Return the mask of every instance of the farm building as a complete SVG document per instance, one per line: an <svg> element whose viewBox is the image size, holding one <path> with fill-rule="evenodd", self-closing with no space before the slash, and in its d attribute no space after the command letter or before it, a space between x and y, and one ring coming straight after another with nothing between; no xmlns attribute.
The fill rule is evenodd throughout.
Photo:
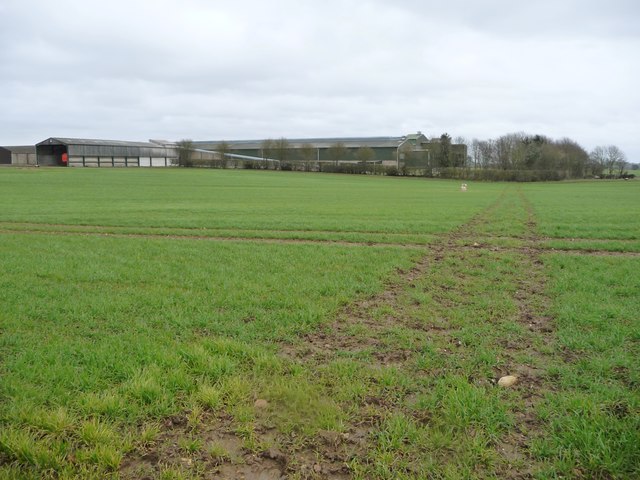
<svg viewBox="0 0 640 480"><path fill-rule="evenodd" d="M384 166L401 166L426 168L426 164L437 158L441 151L440 139L430 139L420 132L400 137L362 137L328 138L284 139L221 141L194 141L193 146L206 150L219 151L222 147L227 155L255 161L273 159L294 164L304 162L311 162L319 166L323 164L361 163L365 157L361 152L366 148L370 149L365 162L380 164ZM451 162L463 163L467 155L466 144L452 144L450 150Z"/></svg>
<svg viewBox="0 0 640 480"><path fill-rule="evenodd" d="M37 161L38 165L45 166L100 167L167 167L176 163L177 155L175 148L167 145L149 142L138 142L107 140L84 139L52 137L41 142L36 145Z"/></svg>
<svg viewBox="0 0 640 480"><path fill-rule="evenodd" d="M421 172L436 172L440 167L464 165L468 148L463 144L449 144L445 147L439 138L431 139L419 132L401 137L364 137L248 140L228 141L189 141L186 154L182 142L176 143L163 140L153 140L142 142L51 137L39 143L34 147L0 147L0 164L87 167L167 167L177 165L194 166L270 168L333 171L347 171L357 169L359 173L376 169L380 166L401 168Z"/></svg>
<svg viewBox="0 0 640 480"><path fill-rule="evenodd" d="M19 166L36 165L36 150L35 146L5 146L0 148L0 165L14 165Z"/></svg>
<svg viewBox="0 0 640 480"><path fill-rule="evenodd" d="M147 142L140 142L52 137L37 144L34 152L37 156L37 164L43 166L100 167L167 167L177 165L179 153L175 143L162 140L151 140ZM191 159L203 162L210 162L220 157L214 152L198 149L191 152Z"/></svg>

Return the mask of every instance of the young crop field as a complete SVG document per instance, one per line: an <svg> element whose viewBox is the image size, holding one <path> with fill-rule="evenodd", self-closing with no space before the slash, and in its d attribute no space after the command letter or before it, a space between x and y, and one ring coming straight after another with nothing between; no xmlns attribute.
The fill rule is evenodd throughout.
<svg viewBox="0 0 640 480"><path fill-rule="evenodd" d="M472 183L464 193L454 181L278 172L182 169L41 169L0 169L0 479L80 478L165 479L279 479L640 478L640 181L618 181L526 184ZM510 387L498 382L505 376L517 377Z"/></svg>

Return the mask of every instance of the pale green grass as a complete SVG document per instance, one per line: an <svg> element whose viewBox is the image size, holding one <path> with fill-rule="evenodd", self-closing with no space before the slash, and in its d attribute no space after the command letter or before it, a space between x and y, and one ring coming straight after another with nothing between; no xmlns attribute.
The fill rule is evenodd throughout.
<svg viewBox="0 0 640 480"><path fill-rule="evenodd" d="M538 457L545 460L547 466L539 475L544 478L556 478L560 475L590 478L638 478L640 474L640 373L638 361L640 352L640 259L578 257L553 255L545 258L552 281L550 291L555 298L553 309L557 327L558 349L566 360L549 367L549 374L558 389L548 394L538 411L545 422L546 433L536 442L534 451Z"/></svg>
<svg viewBox="0 0 640 480"><path fill-rule="evenodd" d="M567 250L605 251L612 252L640 252L640 240L592 240L586 239L573 240L547 240L540 242L540 246L550 249Z"/></svg>
<svg viewBox="0 0 640 480"><path fill-rule="evenodd" d="M372 295L397 268L407 268L417 252L395 248L293 245L134 239L16 235L2 235L0 262L3 272L0 281L0 353L2 357L2 381L0 385L0 423L4 432L0 440L0 457L39 474L74 472L79 475L86 466L100 472L116 471L124 455L134 446L130 438L143 443L153 440L154 430L138 433L138 423L177 414L189 407L191 425L198 426L197 408L224 409L236 418L238 428L252 449L253 427L252 399L260 393L282 407L281 429L309 435L321 428L335 428L343 415L339 406L302 370L294 375L276 355L274 344L314 329L353 297ZM186 452L196 452L206 447L194 438L180 446ZM71 454L80 461L78 465L68 462Z"/></svg>
<svg viewBox="0 0 640 480"><path fill-rule="evenodd" d="M58 234L62 235L79 234L102 236L120 236L163 237L169 236L178 239L198 239L205 240L228 239L232 241L257 239L266 240L317 241L351 243L402 244L423 246L433 242L436 236L431 234L378 233L374 232L346 232L298 231L293 230L285 231L230 229L209 229L205 228L193 229L170 228L164 227L151 228L143 227L115 227L93 226L57 225L26 223L0 222L0 232L8 233Z"/></svg>
<svg viewBox="0 0 640 480"><path fill-rule="evenodd" d="M275 448L303 449L315 442L320 431L346 433L363 426L369 431L364 448L348 462L354 478L498 478L525 469L542 478L633 478L640 475L638 374L640 259L546 255L541 267L527 251L491 251L492 246L516 248L530 243L533 232L565 243L578 237L577 248L635 249L638 238L638 186L631 182L591 182L525 185L473 184L467 193L459 192L459 182L276 172L193 170L140 170L4 169L0 171L1 231L0 269L0 478L103 478L116 475L129 454L161 447L167 418L184 418L183 436L174 439L178 456L192 458L195 464L163 463L153 474L159 478L198 478L206 475L198 458L236 462L239 455L200 435L207 423L223 417L247 454L258 455L273 444L260 435L266 427L285 440ZM428 244L501 198L469 237L455 240L465 245L480 239L482 248L445 251L394 300L369 312L371 320L397 319L376 331L356 322L344 331L358 339L376 335L377 344L355 351L339 350L322 361L282 356L281 347L301 345L305 334L327 327L342 307L375 295L426 251L389 246L252 242L249 238ZM512 461L501 457L499 446L519 430L517 413L524 409L526 390L496 388L495 379L525 366L539 371L542 396L532 412L538 428L526 441L532 455ZM546 342L523 321L518 295L540 286L527 300L529 313L552 316ZM406 361L386 365L376 357L406 351ZM529 200L538 221L536 233L527 224ZM258 397L269 403L261 412L253 407ZM541 298L546 275L548 304ZM216 236L243 240L212 241Z"/></svg>
<svg viewBox="0 0 640 480"><path fill-rule="evenodd" d="M519 401L517 392L498 389L493 381L512 366L504 354L503 339L507 337L514 342L528 342L529 337L519 324L517 307L512 298L515 286L525 273L518 268L522 259L517 255L501 255L478 251L448 253L439 263L434 263L425 276L415 281L400 302L401 315L413 328L413 336L418 338L417 344L407 343L407 336L398 328L388 348L412 347L413 354L407 369L387 369L375 380L382 405L395 405L394 410L381 410L372 448L367 457L356 459L352 465L357 478L406 479L431 478L490 478L504 471L504 464L495 447L515 426L514 412Z"/></svg>
<svg viewBox="0 0 640 480"><path fill-rule="evenodd" d="M570 183L553 183L527 184L522 187L527 197L533 204L538 225L538 231L541 235L557 238L639 240L640 236L640 181L590 181Z"/></svg>
<svg viewBox="0 0 640 480"><path fill-rule="evenodd" d="M459 193L459 183L452 181L428 181L424 179L250 171L169 169L124 169L120 170L62 169L16 170L4 168L0 173L0 203L11 208L2 208L0 221L131 227L167 227L171 228L241 230L346 232L424 234L445 232L462 223L493 200L503 186L498 184L479 184L472 192Z"/></svg>

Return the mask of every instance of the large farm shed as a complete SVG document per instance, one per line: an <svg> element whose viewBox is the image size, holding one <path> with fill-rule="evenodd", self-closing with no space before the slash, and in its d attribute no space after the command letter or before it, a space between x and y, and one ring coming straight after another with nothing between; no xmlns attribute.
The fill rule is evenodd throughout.
<svg viewBox="0 0 640 480"><path fill-rule="evenodd" d="M333 161L328 150L334 145L342 144L347 150L346 158L340 160L347 161L358 148L369 147L374 149L378 160L387 160L395 163L396 158L395 153L401 139L397 137L368 137L366 138L319 138L287 139L287 146L291 151L293 158L304 148L310 146L314 151L314 160L321 161ZM260 159L275 156L273 151L269 153L268 149L275 150L277 146L267 147L268 140L237 140L226 142L230 152L250 158ZM224 142L220 141L195 141L194 146L202 149L215 150Z"/></svg>
<svg viewBox="0 0 640 480"><path fill-rule="evenodd" d="M0 165L14 165L18 166L35 165L37 164L36 154L36 150L35 146L5 146L0 148Z"/></svg>
<svg viewBox="0 0 640 480"><path fill-rule="evenodd" d="M177 149L169 144L149 142L139 142L51 137L36 145L37 164L43 166L99 167L166 167L177 164Z"/></svg>
<svg viewBox="0 0 640 480"><path fill-rule="evenodd" d="M430 139L420 132L399 137L351 137L286 139L287 155L289 161L304 161L309 151L313 150L313 161L320 163L338 162L343 163L358 161L357 151L366 146L374 151L374 161L383 165L392 166L410 165L417 159L421 160L435 158L440 152L441 145L439 139ZM258 159L273 158L278 156L278 144L281 140L238 140L234 141L196 141L192 143L197 148L216 151L224 144L229 153L243 156L249 159ZM452 144L451 149L451 154L464 160L467 154L466 144ZM336 145L344 146L341 158L335 158Z"/></svg>

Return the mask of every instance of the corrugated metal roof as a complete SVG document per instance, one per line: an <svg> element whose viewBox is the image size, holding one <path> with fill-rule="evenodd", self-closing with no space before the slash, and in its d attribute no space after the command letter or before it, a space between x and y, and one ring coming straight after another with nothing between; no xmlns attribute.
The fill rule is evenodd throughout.
<svg viewBox="0 0 640 480"><path fill-rule="evenodd" d="M328 148L338 143L341 143L350 148L357 148L366 146L379 148L388 147L395 148L406 138L402 137L345 137L341 138L337 137L335 138L310 138L286 139L291 148L299 148L306 144L310 145L314 148ZM226 142L231 149L261 149L265 140L234 140ZM214 148L224 141L194 141L193 144L201 148ZM271 140L277 141L276 138Z"/></svg>
<svg viewBox="0 0 640 480"><path fill-rule="evenodd" d="M26 146L4 146L0 147L1 148L11 151L12 153L21 154L35 154L36 152L36 147L32 145L28 145Z"/></svg>
<svg viewBox="0 0 640 480"><path fill-rule="evenodd" d="M69 145L107 146L120 146L143 147L158 147L158 144L147 142L127 141L115 140L93 139L68 138L64 137L51 137L37 144L38 145L56 144Z"/></svg>
<svg viewBox="0 0 640 480"><path fill-rule="evenodd" d="M423 133L419 132L402 136L359 137L304 138L286 139L291 148L299 148L306 144L310 145L314 148L329 148L335 144L340 143L349 148L369 147L376 148L396 148L404 142L408 140L415 140L421 143L426 143L431 141ZM265 139L260 140L237 140L225 141L231 149L261 149ZM223 140L218 141L194 141L193 144L201 148L215 148L223 142ZM272 139L271 140L276 141L279 139Z"/></svg>
<svg viewBox="0 0 640 480"><path fill-rule="evenodd" d="M429 140L420 132L418 132L418 133L406 135L405 139L420 140L424 138L424 139Z"/></svg>

